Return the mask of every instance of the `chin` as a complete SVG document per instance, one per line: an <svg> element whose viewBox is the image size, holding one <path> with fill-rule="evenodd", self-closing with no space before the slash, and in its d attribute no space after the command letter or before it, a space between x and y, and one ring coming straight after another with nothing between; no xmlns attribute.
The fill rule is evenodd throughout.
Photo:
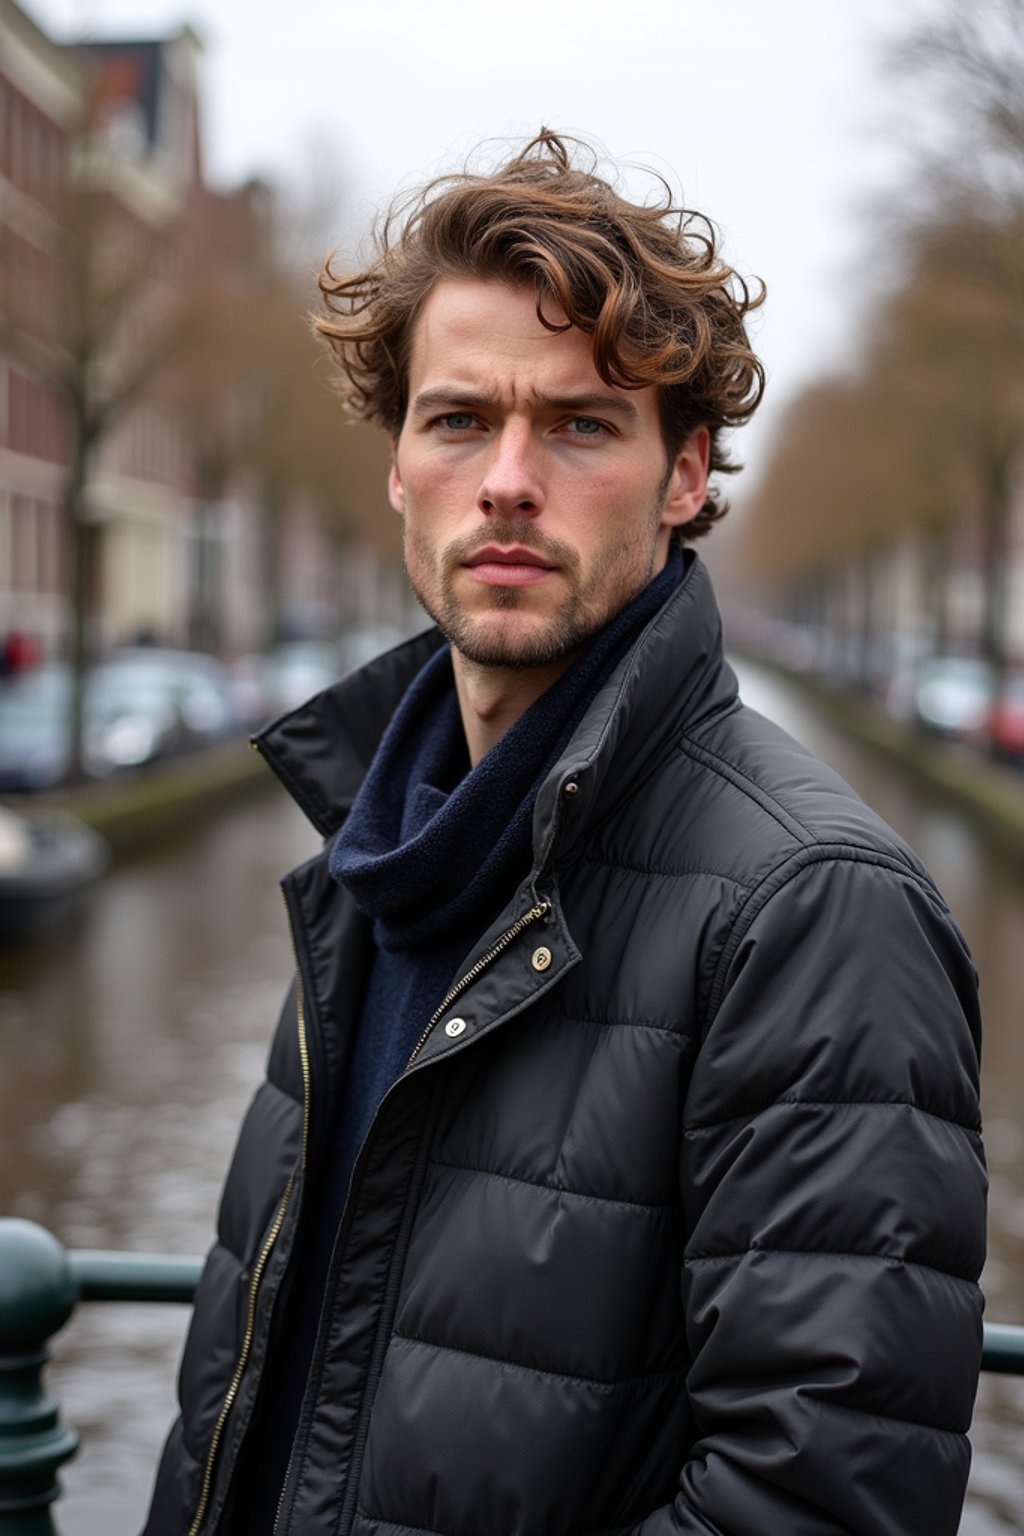
<svg viewBox="0 0 1024 1536"><path fill-rule="evenodd" d="M564 618L552 618L507 611L474 618L464 614L448 615L440 626L462 658L476 665L516 669L533 669L547 667L562 661L578 649L592 631L592 626L565 622Z"/></svg>
<svg viewBox="0 0 1024 1536"><path fill-rule="evenodd" d="M468 604L461 595L457 596L452 583L440 583L437 587L416 581L416 573L406 567L417 600L460 655L470 663L485 667L523 669L543 668L555 665L574 653L600 626L604 619L595 619L575 590L553 611L537 612L537 595L528 589L493 587L485 594L475 593Z"/></svg>

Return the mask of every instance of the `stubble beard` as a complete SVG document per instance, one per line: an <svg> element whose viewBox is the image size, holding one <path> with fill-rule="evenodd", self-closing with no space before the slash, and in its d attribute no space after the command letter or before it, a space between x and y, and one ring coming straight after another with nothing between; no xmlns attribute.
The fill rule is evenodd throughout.
<svg viewBox="0 0 1024 1536"><path fill-rule="evenodd" d="M570 545L540 534L531 519L510 520L490 531L490 541L526 546L559 568L558 578L568 585L567 595L543 625L516 633L500 626L492 629L485 615L469 613L456 595L455 578L462 565L489 541L477 534L449 543L438 560L423 532L406 522L406 573L417 600L460 655L474 665L493 668L528 669L549 667L572 655L643 590L654 574L656 539L663 499L660 495L649 520L628 543L611 544L598 557L587 580L582 580L578 552ZM491 612L528 610L531 588L495 586L486 588ZM436 595L414 576L414 567L429 571L439 563L441 575Z"/></svg>

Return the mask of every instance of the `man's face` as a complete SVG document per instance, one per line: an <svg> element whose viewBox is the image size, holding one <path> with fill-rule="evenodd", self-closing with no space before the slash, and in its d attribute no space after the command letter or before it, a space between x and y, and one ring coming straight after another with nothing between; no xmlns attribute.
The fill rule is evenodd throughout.
<svg viewBox="0 0 1024 1536"><path fill-rule="evenodd" d="M656 389L622 390L603 383L594 366L590 337L577 329L554 333L539 323L533 291L490 280L447 279L432 291L416 324L411 351L407 415L395 445L389 488L392 505L404 516L406 565L411 583L426 610L465 659L484 666L545 667L567 657L639 592L666 561L671 528L693 518L705 501L709 434L702 428L693 434L670 467L662 441ZM545 312L555 322L563 317L553 303Z"/></svg>

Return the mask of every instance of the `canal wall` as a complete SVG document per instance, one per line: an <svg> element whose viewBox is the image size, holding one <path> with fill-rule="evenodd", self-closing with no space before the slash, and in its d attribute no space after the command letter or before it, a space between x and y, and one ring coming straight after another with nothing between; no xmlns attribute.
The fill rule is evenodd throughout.
<svg viewBox="0 0 1024 1536"><path fill-rule="evenodd" d="M268 793L279 786L276 778L247 740L235 740L186 756L156 762L138 773L19 801L19 807L30 814L34 810L54 809L74 816L89 825L107 841L115 861L140 856L190 830L242 797Z"/></svg>
<svg viewBox="0 0 1024 1536"><path fill-rule="evenodd" d="M831 725L886 758L921 787L953 803L963 812L998 856L1024 871L1024 774L994 762L979 751L955 743L934 739L913 723L893 719L868 700L830 686L813 676L788 670L764 656L740 652L785 680L793 689L803 695Z"/></svg>
<svg viewBox="0 0 1024 1536"><path fill-rule="evenodd" d="M32 798L22 808L55 808L76 816L104 836L116 861L141 855L196 826L242 796L269 794L279 782L247 741L233 741L194 755L158 762L132 778L123 777ZM971 749L929 737L912 723L894 720L869 701L833 687L807 674L792 672L766 657L732 649L774 673L804 697L832 726L883 756L925 789L957 805L999 856L1024 871L1024 774L1002 766Z"/></svg>

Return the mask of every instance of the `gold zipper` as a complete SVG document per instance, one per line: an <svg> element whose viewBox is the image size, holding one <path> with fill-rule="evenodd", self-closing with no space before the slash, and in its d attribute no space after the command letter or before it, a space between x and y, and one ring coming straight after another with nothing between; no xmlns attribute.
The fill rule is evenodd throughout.
<svg viewBox="0 0 1024 1536"><path fill-rule="evenodd" d="M296 1005L299 1055L303 1081L303 1120L301 1162L302 1170L306 1169L311 1107L311 1084L307 1036L305 1024L303 984L298 964L297 948L292 934L292 946L296 961ZM289 930L291 935L290 921Z"/></svg>
<svg viewBox="0 0 1024 1536"><path fill-rule="evenodd" d="M212 1482L213 1471L221 1437L228 1417L238 1392L246 1367L254 1333L256 1300L264 1269L283 1222L290 1198L294 1177L290 1175L280 1200L271 1226L251 1278L245 1331L237 1364L213 1431L204 1470L199 1503L187 1536L197 1536L206 1513Z"/></svg>
<svg viewBox="0 0 1024 1536"><path fill-rule="evenodd" d="M213 1430L205 1464L198 1505L187 1536L197 1536L207 1511L217 1453L226 1423L238 1393L248 1362L254 1334L257 1297L265 1268L286 1216L294 1183L294 1174L290 1174L251 1277L244 1334L235 1369ZM310 1109L310 1077L301 974L297 968L296 1003L299 1053L303 1079L302 1168L306 1167ZM291 942L295 951L294 934Z"/></svg>
<svg viewBox="0 0 1024 1536"><path fill-rule="evenodd" d="M550 902L542 900L521 917L497 939L490 949L474 963L470 970L452 986L427 1024L422 1034L416 1043L406 1065L406 1071L418 1056L434 1028L450 1005L509 944L531 923L543 917L550 909Z"/></svg>

